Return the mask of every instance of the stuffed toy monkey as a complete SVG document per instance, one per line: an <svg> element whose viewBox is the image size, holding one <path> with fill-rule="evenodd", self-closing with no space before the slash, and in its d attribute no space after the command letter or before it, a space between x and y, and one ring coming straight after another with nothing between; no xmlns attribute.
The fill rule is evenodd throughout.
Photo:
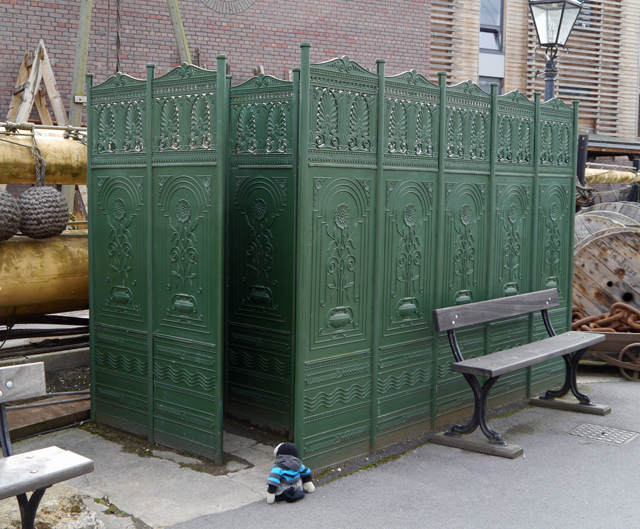
<svg viewBox="0 0 640 529"><path fill-rule="evenodd" d="M282 443L275 448L274 453L276 460L267 481L268 485L267 503L271 504L275 502L285 501L290 503L303 499L306 493L313 493L315 490L310 470L298 458L298 451L296 445L292 443Z"/></svg>

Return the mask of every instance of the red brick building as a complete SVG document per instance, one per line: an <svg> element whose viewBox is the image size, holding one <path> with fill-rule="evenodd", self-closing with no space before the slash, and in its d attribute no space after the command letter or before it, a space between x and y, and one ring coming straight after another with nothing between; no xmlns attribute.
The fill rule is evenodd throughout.
<svg viewBox="0 0 640 529"><path fill-rule="evenodd" d="M299 65L299 42L312 42L312 62L320 62L345 54L373 72L376 58L386 58L388 75L414 68L425 75L429 75L430 0L371 0L364 2L343 0L178 0L187 40L193 62L214 70L216 54L228 55L235 84L247 79L260 64L267 74L286 79L288 70ZM137 78L145 78L145 64L152 62L158 66L156 75L161 75L180 63L167 5L164 0L93 0L87 72L95 74L95 83L101 83L115 72L118 4L120 13L120 70ZM67 107L70 96L80 9L80 0L39 1L35 0L0 0L0 121L5 118L25 50L35 51L40 39L44 39L60 93Z"/></svg>

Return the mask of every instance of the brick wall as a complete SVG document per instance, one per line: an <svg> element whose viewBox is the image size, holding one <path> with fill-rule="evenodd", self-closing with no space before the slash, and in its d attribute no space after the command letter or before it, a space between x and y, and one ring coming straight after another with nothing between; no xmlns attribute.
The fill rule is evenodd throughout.
<svg viewBox="0 0 640 529"><path fill-rule="evenodd" d="M413 68L426 75L429 69L430 0L370 0L366 2L351 0L258 0L246 11L236 14L220 14L208 8L199 0L178 0L192 59L195 63L199 51L200 65L214 70L217 54L226 53L232 70L234 86L252 76L252 70L262 63L266 73L284 79L288 70L299 65L299 42L310 41L312 62L320 62L345 54L374 72L376 58L385 58L387 76ZM23 55L26 48L34 52L40 38L44 38L62 98L68 107L73 68L80 0L39 1L17 0L0 0L0 122L5 118ZM121 0L121 71L138 78L146 77L145 64L152 62L157 65L156 75L161 75L180 63L166 2L162 0ZM93 0L90 48L86 72L95 74L95 84L100 83L114 73L116 61L115 41L116 31L116 0ZM221 6L224 1L214 0Z"/></svg>

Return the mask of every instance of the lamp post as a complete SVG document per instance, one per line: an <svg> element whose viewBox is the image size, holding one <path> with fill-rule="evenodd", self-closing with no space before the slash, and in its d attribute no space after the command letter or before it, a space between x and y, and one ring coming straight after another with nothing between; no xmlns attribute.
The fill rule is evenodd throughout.
<svg viewBox="0 0 640 529"><path fill-rule="evenodd" d="M540 48L544 48L546 65L544 73L545 77L545 101L555 97L555 82L558 71L556 61L559 50L567 50L566 43L583 6L583 0L529 0L529 5L536 30Z"/></svg>

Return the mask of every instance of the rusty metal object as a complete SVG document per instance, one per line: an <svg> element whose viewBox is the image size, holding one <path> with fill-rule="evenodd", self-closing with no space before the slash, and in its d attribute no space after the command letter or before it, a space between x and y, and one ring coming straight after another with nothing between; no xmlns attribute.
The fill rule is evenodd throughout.
<svg viewBox="0 0 640 529"><path fill-rule="evenodd" d="M626 303L619 302L613 304L610 311L598 315L590 316L586 316L584 312L578 307L574 306L572 310L572 330L579 330L601 332L640 332L640 310Z"/></svg>
<svg viewBox="0 0 640 529"><path fill-rule="evenodd" d="M620 353L617 359L601 352L597 353L598 358L611 364L618 367L622 375L626 378L632 381L640 381L640 343L634 343L625 347Z"/></svg>

